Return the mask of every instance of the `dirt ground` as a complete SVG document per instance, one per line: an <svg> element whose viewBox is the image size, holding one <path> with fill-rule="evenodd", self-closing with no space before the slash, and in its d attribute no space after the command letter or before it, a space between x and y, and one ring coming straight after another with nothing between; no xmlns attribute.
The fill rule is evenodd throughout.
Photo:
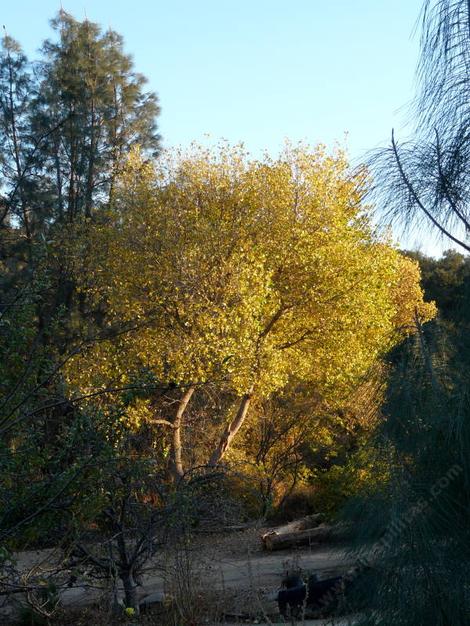
<svg viewBox="0 0 470 626"><path fill-rule="evenodd" d="M203 596L204 590L211 589L218 604L223 603L223 611L229 621L233 614L234 623L259 623L250 619L249 615L266 616L275 624L277 611L276 595L283 576L287 570L300 569L306 574L315 573L321 578L343 573L354 564L347 555L344 547L328 545L314 545L294 550L267 552L262 549L261 535L266 528L252 528L243 531L201 536L193 544L178 552L165 550L149 564L145 571L139 595L142 600L150 606L166 597L192 596L192 602ZM63 604L71 608L84 607L104 597L103 589L78 586L65 590L62 597ZM18 562L22 570L49 567L56 558L53 550L18 553ZM331 621L315 620L304 623L319 626L333 623ZM344 626L353 622L343 621L336 624ZM188 579L192 585L188 589Z"/></svg>

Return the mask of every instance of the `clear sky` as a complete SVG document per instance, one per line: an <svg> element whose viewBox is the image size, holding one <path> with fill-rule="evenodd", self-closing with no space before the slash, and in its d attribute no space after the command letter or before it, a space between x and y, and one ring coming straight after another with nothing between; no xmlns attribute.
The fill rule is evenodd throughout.
<svg viewBox="0 0 470 626"><path fill-rule="evenodd" d="M422 5L421 0L221 0L63 0L63 8L79 19L86 17L106 28L110 26L124 36L127 51L133 54L136 69L148 77L150 88L158 92L162 109L159 123L164 145L187 144L209 134L214 141L222 137L234 142L241 141L255 154L264 149L276 154L285 138L330 144L337 140L343 143L346 132L349 152L354 161L360 160L366 151L386 142L393 126L398 130L404 126L406 104L413 96L415 71L419 48L418 35L412 36ZM48 21L60 8L60 2L53 0L1 0L0 21L31 56L50 32Z"/></svg>

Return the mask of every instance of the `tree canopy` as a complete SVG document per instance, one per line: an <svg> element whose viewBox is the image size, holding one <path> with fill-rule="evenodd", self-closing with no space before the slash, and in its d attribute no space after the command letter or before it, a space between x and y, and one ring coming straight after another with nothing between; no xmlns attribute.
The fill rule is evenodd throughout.
<svg viewBox="0 0 470 626"><path fill-rule="evenodd" d="M0 56L0 173L2 177L3 213L18 220L30 239L56 222L68 224L88 215L107 202L112 194L114 177L120 163L134 143L138 142L144 151L155 155L159 149L159 137L156 131L156 118L160 110L155 93L144 91L146 78L134 71L131 57L123 52L123 38L111 29L103 33L98 25L86 20L79 22L62 9L51 24L57 37L44 41L40 61L33 63L29 62L18 43L10 36L3 37Z"/></svg>
<svg viewBox="0 0 470 626"><path fill-rule="evenodd" d="M106 309L110 325L118 319L136 327L135 332L120 336L117 341L101 342L73 361L68 378L83 390L129 383L131 370L150 371L157 380L189 388L215 381L246 402L254 395L263 398L285 386L289 380L309 381L322 396L342 398L384 352L410 331L416 315L424 321L433 316L433 305L423 303L416 263L404 258L373 228L362 199L366 182L364 173L351 174L342 151L329 154L322 148L288 147L278 159L249 160L241 147L223 146L215 152L201 148L149 163L135 150L117 184L115 202L104 223L92 230L94 254L82 288ZM139 403L139 411L151 420L152 401ZM233 435L243 423L238 412L228 427ZM225 449L213 458L219 461Z"/></svg>

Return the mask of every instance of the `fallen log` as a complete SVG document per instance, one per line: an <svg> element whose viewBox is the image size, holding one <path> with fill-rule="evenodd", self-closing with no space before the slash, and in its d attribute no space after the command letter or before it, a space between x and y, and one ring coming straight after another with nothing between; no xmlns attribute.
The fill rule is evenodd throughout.
<svg viewBox="0 0 470 626"><path fill-rule="evenodd" d="M280 526L270 529L270 532L275 532L281 535L314 528L325 522L325 516L321 513L308 515L303 517L292 521Z"/></svg>
<svg viewBox="0 0 470 626"><path fill-rule="evenodd" d="M260 537L264 542L264 537L275 532L278 535L290 534L295 532L315 528L325 522L325 516L321 512L316 514L313 514L297 519L276 527L271 528Z"/></svg>
<svg viewBox="0 0 470 626"><path fill-rule="evenodd" d="M331 540L334 534L336 534L336 529L329 525L322 524L314 528L286 533L281 534L275 531L265 534L262 538L265 549L269 551L278 550L300 546L316 544L325 542Z"/></svg>

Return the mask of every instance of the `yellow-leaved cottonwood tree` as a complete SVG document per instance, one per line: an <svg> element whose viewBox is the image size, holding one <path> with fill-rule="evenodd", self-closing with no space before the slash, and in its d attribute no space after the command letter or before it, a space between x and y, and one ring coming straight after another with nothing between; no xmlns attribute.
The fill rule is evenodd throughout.
<svg viewBox="0 0 470 626"><path fill-rule="evenodd" d="M292 379L309 382L325 397L346 392L365 374L373 362L407 332L417 312L422 321L434 316L434 305L424 304L416 265L404 258L372 227L368 208L362 203L367 181L366 172L351 174L345 155L339 150L328 153L321 147L289 146L275 159L250 160L241 146L222 145L215 150L193 146L188 153L171 153L152 163L142 160L138 150L132 152L116 186L115 202L104 225L93 227L94 261L81 288L98 301L105 301L109 325L118 322L135 323L137 329L114 340L99 343L70 364L69 379L83 390L129 381L133 370L149 369L158 381L177 384L183 391L175 418L157 421L171 427L173 433L172 464L176 475L184 474L182 436L184 411L193 394L206 382L219 383L239 398L206 462L218 465L244 422L253 397L266 397L282 388ZM152 400L139 400L128 411L132 419L152 421Z"/></svg>

